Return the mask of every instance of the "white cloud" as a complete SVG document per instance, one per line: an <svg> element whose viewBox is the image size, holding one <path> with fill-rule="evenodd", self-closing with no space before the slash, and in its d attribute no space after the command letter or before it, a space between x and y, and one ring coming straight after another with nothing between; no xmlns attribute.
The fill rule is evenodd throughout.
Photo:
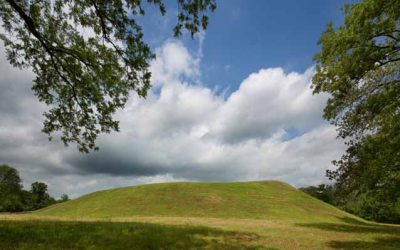
<svg viewBox="0 0 400 250"><path fill-rule="evenodd" d="M280 68L264 69L252 74L243 81L238 89L226 98L201 85L200 63L201 53L193 55L179 42L171 40L156 50L157 58L151 65L154 87L145 100L133 95L125 108L116 115L121 122L121 132L102 136L99 141L100 151L86 155L78 154L74 146L63 148L60 142L47 142L40 132L41 120L40 112L44 109L26 88L30 83L32 75L25 75L5 64L3 55L0 60L1 69L8 72L7 77L0 76L1 89L21 94L17 98L3 95L0 110L2 116L7 114L9 118L0 120L0 162L16 165L27 183L39 180L48 183L53 194L58 195L62 193L77 195L99 189L150 182L182 180L220 180L224 181L274 179L279 179L295 185L309 185L325 181L324 172L330 165L330 161L339 157L343 150L343 144L336 139L336 130L321 119L321 114L327 97L311 95L310 80L313 74L312 68L303 73L286 73ZM17 105L18 109L8 112ZM22 99L25 104L19 107Z"/></svg>
<svg viewBox="0 0 400 250"><path fill-rule="evenodd" d="M162 48L156 49L156 53L157 57L151 64L150 69L152 73L152 82L153 86L157 86L165 84L172 84L177 82L180 78L185 77L190 77L192 80L198 77L200 73L199 70L199 59L192 57L189 52L180 42L171 40L165 43Z"/></svg>
<svg viewBox="0 0 400 250"><path fill-rule="evenodd" d="M215 121L212 131L212 136L220 136L225 140L229 142L238 142L249 139L264 139L269 137L279 129L290 130L297 130L301 132L305 132L322 123L322 108L326 100L325 95L313 96L310 87L310 81L313 74L313 69L308 69L305 73L301 74L294 72L287 74L280 68L270 68L268 69L262 69L258 72L252 74L241 83L240 87L236 92L232 93L222 107L218 110L218 117Z"/></svg>

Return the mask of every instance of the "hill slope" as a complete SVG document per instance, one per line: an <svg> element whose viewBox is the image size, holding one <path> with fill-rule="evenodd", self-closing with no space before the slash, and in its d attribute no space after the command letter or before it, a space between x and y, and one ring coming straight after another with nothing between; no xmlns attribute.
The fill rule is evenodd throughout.
<svg viewBox="0 0 400 250"><path fill-rule="evenodd" d="M293 221L330 221L340 217L352 217L352 216L331 206L309 196L287 184L275 181L263 181L257 182L207 183L165 183L113 189L92 193L70 201L52 206L36 212L37 215L54 216L68 218L109 218L141 216L201 217L216 218L231 218L262 219Z"/></svg>

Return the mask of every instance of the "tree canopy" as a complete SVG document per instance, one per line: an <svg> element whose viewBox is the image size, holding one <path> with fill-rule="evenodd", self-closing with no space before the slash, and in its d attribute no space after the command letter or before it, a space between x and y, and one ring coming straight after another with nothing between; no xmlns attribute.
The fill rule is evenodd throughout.
<svg viewBox="0 0 400 250"><path fill-rule="evenodd" d="M6 47L7 58L12 65L21 68L30 67L36 75L32 89L40 101L48 105L50 109L44 113L45 117L43 131L51 137L54 132L61 131L61 138L65 145L73 142L77 144L80 151L87 152L91 149L96 149L95 140L99 134L119 130L119 124L113 117L116 110L124 107L131 91L135 92L141 97L145 97L151 85L151 75L149 71L149 62L155 56L143 39L143 29L136 20L140 16L145 15L145 7L155 5L163 16L166 12L166 8L162 0L111 0L51 0L37 1L6 0L0 2L0 16L4 30L0 35ZM216 7L215 0L177 0L178 10L177 23L173 30L174 36L180 36L183 30L187 30L192 36L208 25L207 11L214 11Z"/></svg>
<svg viewBox="0 0 400 250"><path fill-rule="evenodd" d="M333 185L319 184L321 185L315 186L302 187L298 189L310 195L327 203L334 205L336 205L335 196L335 186Z"/></svg>
<svg viewBox="0 0 400 250"><path fill-rule="evenodd" d="M41 182L35 182L31 184L31 191L23 190L22 183L19 173L16 169L8 165L2 164L4 165L0 165L0 212L9 212L30 211L42 208L53 204L57 202L65 202L69 200L68 195L64 194L62 195L60 200L57 201L52 197L48 194L47 185Z"/></svg>
<svg viewBox="0 0 400 250"><path fill-rule="evenodd" d="M344 25L335 28L332 23L328 24L327 28L320 38L321 51L315 55L316 67L316 73L313 79L314 93L326 92L331 95L324 110L324 117L329 120L338 127L339 136L345 140L348 147L346 152L340 160L334 161L337 169L333 171L327 171L327 176L337 181L339 192L347 197L346 202L350 210L369 219L373 219L381 221L400 222L400 65L400 0L364 0L358 3L345 5L344 9L345 19Z"/></svg>
<svg viewBox="0 0 400 250"><path fill-rule="evenodd" d="M31 209L34 210L42 208L54 203L55 203L55 201L47 192L47 185L44 183L39 182L35 182L31 184L31 191L30 189L32 204L33 205Z"/></svg>
<svg viewBox="0 0 400 250"><path fill-rule="evenodd" d="M22 208L22 201L20 197L22 186L18 171L15 169L7 165L0 165L0 212L5 211L20 211Z"/></svg>

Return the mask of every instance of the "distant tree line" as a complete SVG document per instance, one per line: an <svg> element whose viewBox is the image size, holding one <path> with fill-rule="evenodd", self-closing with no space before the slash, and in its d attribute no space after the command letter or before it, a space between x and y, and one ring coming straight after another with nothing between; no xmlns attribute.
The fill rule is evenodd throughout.
<svg viewBox="0 0 400 250"><path fill-rule="evenodd" d="M344 193L342 189L336 184L330 185L324 184L316 186L311 186L299 188L302 191L314 197L339 208L368 220L371 220L379 222L392 223L400 224L400 209L399 202L395 203L389 202L384 203L378 199L375 200L371 198L374 196L368 196L362 195L359 197L353 196L353 199L350 199L348 193Z"/></svg>
<svg viewBox="0 0 400 250"><path fill-rule="evenodd" d="M37 210L56 203L65 201L70 200L66 194L62 195L60 200L57 200L50 196L48 193L46 184L41 182L35 182L31 184L31 190L24 190L21 183L22 181L17 170L11 166L5 165L0 165L0 212L16 212Z"/></svg>
<svg viewBox="0 0 400 250"><path fill-rule="evenodd" d="M335 205L337 204L335 200L335 194L336 190L334 185L331 185L321 184L317 186L314 186L302 187L298 189L312 196L325 202L330 204Z"/></svg>

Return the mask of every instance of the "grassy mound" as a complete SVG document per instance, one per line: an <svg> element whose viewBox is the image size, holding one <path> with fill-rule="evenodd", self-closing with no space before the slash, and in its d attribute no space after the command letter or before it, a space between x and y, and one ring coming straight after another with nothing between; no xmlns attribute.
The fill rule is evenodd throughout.
<svg viewBox="0 0 400 250"><path fill-rule="evenodd" d="M400 226L373 223L364 221L313 198L284 183L273 181L264 182L220 183L166 183L114 189L92 193L71 201L55 205L33 213L19 214L0 214L0 249L159 249L316 249L370 249L395 250L400 249Z"/></svg>
<svg viewBox="0 0 400 250"><path fill-rule="evenodd" d="M275 181L262 181L257 182L209 183L165 183L113 189L92 193L70 201L52 206L36 212L37 215L62 217L63 218L110 218L140 216L194 217L248 219L267 219L271 220L305 222L331 221L344 216L351 216L331 206L309 196L287 184Z"/></svg>

